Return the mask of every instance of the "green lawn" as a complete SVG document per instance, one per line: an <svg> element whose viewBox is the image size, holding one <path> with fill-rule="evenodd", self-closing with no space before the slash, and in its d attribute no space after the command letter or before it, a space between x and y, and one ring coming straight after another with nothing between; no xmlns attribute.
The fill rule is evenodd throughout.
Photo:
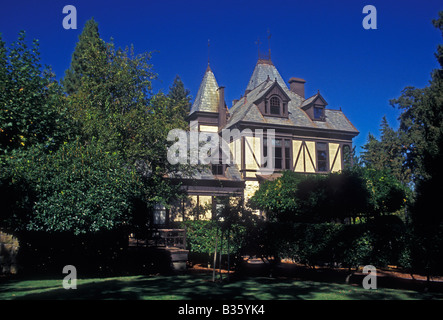
<svg viewBox="0 0 443 320"><path fill-rule="evenodd" d="M212 283L210 275L204 274L188 274L184 275L160 276L137 276L79 279L77 283L77 289L65 290L62 285L63 275L60 279L42 280L26 280L0 279L0 299L114 299L147 300L203 299L243 299L250 300L261 299L265 300L306 299L334 300L403 299L443 299L443 294L428 293L380 288L376 290L367 290L359 286L342 284L310 281L298 281L291 279L276 279L260 277L243 279L226 283Z"/></svg>

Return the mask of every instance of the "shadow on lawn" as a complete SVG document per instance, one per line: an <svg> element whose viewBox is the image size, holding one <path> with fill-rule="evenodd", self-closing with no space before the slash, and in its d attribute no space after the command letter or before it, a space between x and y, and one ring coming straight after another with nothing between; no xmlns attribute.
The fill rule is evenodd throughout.
<svg viewBox="0 0 443 320"><path fill-rule="evenodd" d="M18 287L8 281L0 285L0 292L13 290L18 296L13 299L38 300L69 300L73 299L90 300L110 299L115 300L140 300L144 299L159 300L230 300L239 299L243 300L324 299L402 299L427 298L422 294L415 292L408 292L402 291L400 296L384 290L366 290L349 285L310 281L294 281L294 279L279 279L259 277L253 278L239 278L229 282L211 282L211 274L193 274L162 276L143 276L89 280L83 283L80 279L76 289L67 290L62 288L62 279L58 284L53 280L53 284L38 288ZM28 289L29 293L25 293Z"/></svg>

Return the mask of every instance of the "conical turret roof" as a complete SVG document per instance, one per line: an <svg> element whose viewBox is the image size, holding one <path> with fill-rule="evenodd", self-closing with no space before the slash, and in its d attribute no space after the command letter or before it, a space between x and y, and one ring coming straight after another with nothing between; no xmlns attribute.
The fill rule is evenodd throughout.
<svg viewBox="0 0 443 320"><path fill-rule="evenodd" d="M208 66L204 76L199 88L197 95L191 108L191 114L197 111L214 112L218 112L219 95L218 90L219 87L215 78L214 74L208 64Z"/></svg>

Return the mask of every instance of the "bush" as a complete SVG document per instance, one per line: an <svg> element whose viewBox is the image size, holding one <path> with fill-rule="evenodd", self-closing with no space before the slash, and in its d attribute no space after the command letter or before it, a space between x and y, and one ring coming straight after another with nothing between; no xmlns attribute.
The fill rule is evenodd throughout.
<svg viewBox="0 0 443 320"><path fill-rule="evenodd" d="M226 255L228 254L234 257L239 256L242 250L245 246L246 236L246 228L240 224L232 224L229 231L224 229L222 240L222 242L220 241L221 233L221 229L214 220L188 220L183 222L181 227L186 228L186 238L187 248L190 252L190 256L193 262L208 263L212 261L211 255L214 254L216 234L218 238L217 242L218 244L217 249L218 255L222 249L222 255ZM229 236L229 253L228 250L228 234Z"/></svg>
<svg viewBox="0 0 443 320"><path fill-rule="evenodd" d="M250 244L244 251L251 254L279 259L284 258L291 259L296 262L311 266L318 265L341 266L350 268L369 264L381 267L392 264L409 268L410 260L407 230L404 225L387 221L379 221L373 223L350 225L327 223L316 224L304 223L296 223L292 224L273 222L261 222L255 226L253 232L247 232L248 239L245 243Z"/></svg>
<svg viewBox="0 0 443 320"><path fill-rule="evenodd" d="M384 216L367 223L350 225L331 223L290 223L263 221L258 220L247 227L240 224L233 224L231 235L231 244L229 252L232 255L255 256L278 260L285 258L310 266L318 265L337 266L352 268L368 264L380 267L395 265L406 268L411 268L411 252L418 252L414 248L409 231L399 218L391 216ZM212 221L187 221L183 223L187 229L188 248L193 255L198 254L211 262L210 254L214 252L216 228L216 223ZM226 237L225 232L223 243L223 254L227 254Z"/></svg>

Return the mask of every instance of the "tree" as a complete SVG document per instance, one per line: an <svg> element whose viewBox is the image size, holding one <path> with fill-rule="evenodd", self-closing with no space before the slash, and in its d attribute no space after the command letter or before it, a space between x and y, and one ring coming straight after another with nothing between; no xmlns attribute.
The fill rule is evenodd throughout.
<svg viewBox="0 0 443 320"><path fill-rule="evenodd" d="M98 23L92 18L86 22L72 56L70 68L66 70L64 79L62 81L63 86L68 94L72 94L77 92L81 85L82 77L99 77L100 73L95 73L94 67L90 63L90 57L89 55L92 51L96 63L105 63L105 58L100 56L100 54L106 52L106 46L104 42L100 37L98 29Z"/></svg>
<svg viewBox="0 0 443 320"><path fill-rule="evenodd" d="M156 76L152 71L152 66L149 61L151 57L151 53L135 54L133 47L124 50L115 48L113 43L106 43L98 37L98 27L95 21L89 20L86 24L74 53L71 65L67 71L63 82L65 89L68 94L67 101L71 115L81 129L80 134L84 140L97 139L111 152L121 152L124 159L133 164L141 156L137 154L142 148L143 141L140 141L140 130L147 126L140 122L145 121L149 111L147 107L150 98L151 82Z"/></svg>
<svg viewBox="0 0 443 320"><path fill-rule="evenodd" d="M89 233L93 234L102 231L115 231L127 226L131 220L134 200L141 197L141 186L137 175L125 167L119 155L106 152L101 145L94 141L85 145L78 140L64 143L57 151L48 154L37 148L30 149L27 155L20 158L15 158L10 164L13 181L16 181L13 191L22 196L15 201L6 200L3 204L7 210L8 216L3 216L3 224L17 232L34 231L41 231L53 233L67 232L75 235ZM23 208L28 210L19 210Z"/></svg>
<svg viewBox="0 0 443 320"><path fill-rule="evenodd" d="M190 100L191 102L190 90L186 89L179 75L176 76L172 85L169 89L168 98L172 99L172 110L177 117L184 119L189 115L191 105Z"/></svg>
<svg viewBox="0 0 443 320"><path fill-rule="evenodd" d="M48 150L55 150L58 146L71 132L71 126L66 114L63 96L54 75L48 67L44 69L40 62L39 46L38 41L34 39L32 49L27 46L24 30L19 33L18 40L8 49L0 37L0 86L3 90L0 90L0 159L6 157L12 152L20 152L38 144Z"/></svg>
<svg viewBox="0 0 443 320"><path fill-rule="evenodd" d="M285 222L292 221L317 223L321 222L342 221L346 219L353 219L360 216L371 217L393 213L404 206L407 195L406 188L387 170L380 171L363 167L354 166L353 168L339 173L331 173L327 175L305 175L288 171L283 172L281 177L273 181L268 181L261 185L259 189L250 200L251 207L266 211L269 219L274 221Z"/></svg>
<svg viewBox="0 0 443 320"><path fill-rule="evenodd" d="M401 110L402 112L399 118L400 122L400 130L406 138L407 144L404 152L407 160L406 164L413 174L414 182L430 178L430 170L427 158L432 158L442 152L441 139L443 132L443 72L442 68L443 64L443 45L439 44L435 55L441 67L432 72L429 86L421 89L412 87L406 87L399 98L391 100L391 105ZM433 20L433 25L443 33L443 11L440 11L438 20Z"/></svg>
<svg viewBox="0 0 443 320"><path fill-rule="evenodd" d="M35 193L34 186L27 181L19 178L22 168L17 163L32 163L31 156L33 152L48 155L56 151L63 142L67 141L74 132L72 124L67 114L61 89L49 68L44 68L40 63L39 45L37 40L33 40L33 46L29 49L25 37L25 31L19 33L18 40L8 48L0 39L0 100L0 197L3 209L0 218L3 227L11 230L24 229L29 221L22 217L30 217Z"/></svg>
<svg viewBox="0 0 443 320"><path fill-rule="evenodd" d="M366 182L366 186L369 197L368 199L369 207L368 205L369 215L374 216L386 215L398 211L406 205L410 196L408 187L401 183L395 175L388 169L377 170L371 167L364 167L359 170L363 178Z"/></svg>
<svg viewBox="0 0 443 320"><path fill-rule="evenodd" d="M406 166L411 170L416 192L415 201L411 206L411 212L414 234L414 243L412 252L414 267L422 270L426 270L428 275L433 272L441 272L443 263L441 249L443 242L442 230L443 216L440 209L441 183L443 176L442 162L443 158L443 45L439 43L435 56L441 67L432 71L429 86L422 88L406 87L399 98L391 100L391 104L401 110L400 121L400 130L408 143L405 148ZM443 34L443 11L440 11L438 19L432 21L434 26Z"/></svg>
<svg viewBox="0 0 443 320"><path fill-rule="evenodd" d="M252 208L265 211L268 219L272 221L289 221L293 220L298 208L296 193L299 183L307 179L306 175L296 173L288 171L284 171L281 177L275 180L262 182L259 188L252 197L248 200L248 206Z"/></svg>
<svg viewBox="0 0 443 320"><path fill-rule="evenodd" d="M86 24L74 53L72 62L64 80L65 90L69 93L67 100L70 114L80 128L80 135L85 144L93 140L102 145L106 152L119 154L126 165L137 172L144 186L144 196L146 204L152 208L156 202L168 206L172 199L181 196L180 185L171 183L169 177L183 169L181 165L171 165L167 160L167 147L172 143L167 141L168 132L175 128L187 128L184 110L189 101L188 92L178 77L167 95L162 93L152 94L152 82L157 76L152 70L151 53L135 54L134 48L116 49L112 42L107 43L99 38L97 23L90 19ZM69 90L75 85L75 90Z"/></svg>
<svg viewBox="0 0 443 320"><path fill-rule="evenodd" d="M405 159L403 153L404 143L402 140L402 135L390 126L385 116L382 119L380 126L381 137L379 142L370 132L368 136L368 142L362 147L365 151L361 154L362 161L365 166L377 170L387 170L400 181L406 185L410 182L410 171L403 166Z"/></svg>

